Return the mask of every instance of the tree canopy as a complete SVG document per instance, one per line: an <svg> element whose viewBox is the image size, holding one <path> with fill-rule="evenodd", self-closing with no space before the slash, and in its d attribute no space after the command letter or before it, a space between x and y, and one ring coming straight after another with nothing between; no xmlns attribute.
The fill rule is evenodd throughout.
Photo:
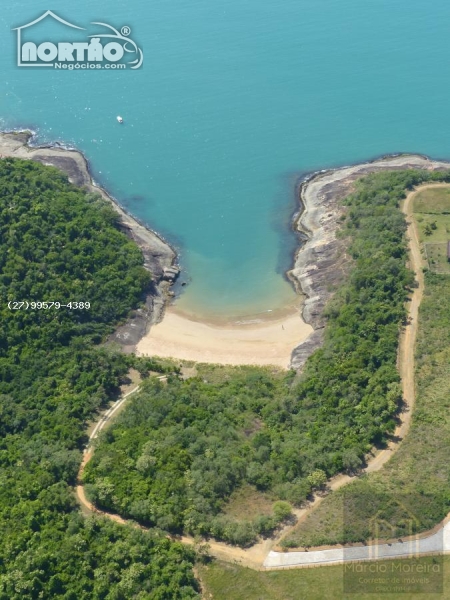
<svg viewBox="0 0 450 600"><path fill-rule="evenodd" d="M17 600L59 597L72 600L185 599L198 597L198 588L192 570L194 555L190 549L169 541L156 531L150 534L119 526L104 519L82 517L72 492L81 459L87 421L102 406L117 395L121 380L138 359L116 353L104 346L98 345L131 310L139 305L150 279L144 268L141 252L118 228L116 213L108 203L75 187L56 169L25 160L3 159L0 163L0 591L0 600ZM90 302L90 309L51 308L10 310L9 301L62 302Z"/></svg>

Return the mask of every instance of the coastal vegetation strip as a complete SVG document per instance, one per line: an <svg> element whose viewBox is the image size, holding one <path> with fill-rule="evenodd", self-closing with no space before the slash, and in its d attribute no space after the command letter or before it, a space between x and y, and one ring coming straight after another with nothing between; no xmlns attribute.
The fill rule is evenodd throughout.
<svg viewBox="0 0 450 600"><path fill-rule="evenodd" d="M303 319L316 329L315 341L312 345L307 342L294 351L292 364L296 368L302 367L312 348L321 346L321 329L325 324L323 310L336 289L346 278L347 266L346 244L337 236L339 229L336 225L342 217L344 208L343 200L351 193L355 181L371 173L388 172L396 170L417 169L428 171L449 169L449 162L431 160L422 155L403 155L383 157L374 161L343 168L316 173L300 184L299 191L300 210L295 217L294 228L308 237L297 251L293 267L288 275L302 294L306 294L306 300L303 310ZM308 346L308 352L304 352L304 346Z"/></svg>
<svg viewBox="0 0 450 600"><path fill-rule="evenodd" d="M394 528L387 537L394 538L406 535L403 510L415 514L414 531L426 532L442 521L450 510L448 482L450 478L448 462L448 449L450 442L450 431L447 417L450 393L450 323L448 307L450 288L450 277L425 268L425 290L419 316L419 328L416 352L416 404L409 433L397 452L381 471L366 475L357 481L324 499L320 506L295 530L284 541L285 547L308 547L332 544L365 541L371 537L370 522L374 515L383 510ZM433 214L437 221L450 210L449 192L450 188L433 186L418 192L413 199L414 217L421 241L426 241L424 214ZM440 240L444 241L449 233L442 227Z"/></svg>
<svg viewBox="0 0 450 600"><path fill-rule="evenodd" d="M100 197L108 203L117 215L116 221L120 228L139 248L144 258L144 267L152 276L152 285L147 290L146 304L141 309L132 313L126 323L115 331L114 340L128 350L134 350L134 346L147 329L149 323L156 323L162 318L167 293L170 283L164 279L164 272L172 266L176 258L176 252L160 235L150 229L131 215L110 195L93 181L90 174L88 161L81 152L57 146L31 146L33 132L25 131L0 133L0 158L18 158L56 167L67 175L70 183Z"/></svg>
<svg viewBox="0 0 450 600"><path fill-rule="evenodd" d="M117 214L109 203L72 185L59 170L28 160L5 158L0 163L0 440L0 600L12 600L57 597L87 600L93 598L168 597L181 600L198 597L198 587L193 574L194 552L156 532L147 533L119 526L105 519L83 518L72 494L86 438L86 423L119 392L119 387L132 366L144 375L158 367L152 361L118 353L99 343L141 303L150 281L139 249L119 229ZM50 306L58 300L61 304L90 301L89 309ZM8 302L30 302L29 309L9 310ZM49 303L33 310L31 302Z"/></svg>

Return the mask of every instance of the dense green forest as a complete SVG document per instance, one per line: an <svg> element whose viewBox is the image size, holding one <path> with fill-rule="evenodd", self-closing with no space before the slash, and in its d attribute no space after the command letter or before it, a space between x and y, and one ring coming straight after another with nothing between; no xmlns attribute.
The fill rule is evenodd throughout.
<svg viewBox="0 0 450 600"><path fill-rule="evenodd" d="M404 302L414 281L406 266L405 222L398 206L405 189L425 181L450 179L449 174L409 171L372 175L356 183L355 192L345 200L347 217L340 226L353 260L350 275L327 308L328 322L324 346L309 359L301 376L255 367L229 368L199 365L198 376L185 381L173 374L165 384L150 378L104 436L86 470L86 488L97 504L153 527L150 533L118 525L98 517L83 517L77 508L72 491L81 458L87 420L119 392L119 386L132 365L144 373L156 363L117 353L100 342L138 305L149 282L139 250L118 230L116 214L107 203L72 186L58 170L28 161L5 159L0 161L0 529L0 600L47 598L124 600L129 598L171 600L199 597L193 570L194 550L166 539L163 530L209 535L244 545L273 530L290 513L287 503L274 503L272 514L256 514L251 521L238 521L227 514L227 503L234 492L249 484L268 497L298 505L336 471L358 469L372 445L382 443L393 429L402 398L395 364L399 331L405 318ZM18 302L90 302L90 309L44 308L36 310L7 303Z"/></svg>
<svg viewBox="0 0 450 600"><path fill-rule="evenodd" d="M132 365L144 371L147 366L134 357L126 357L98 344L141 300L149 281L140 251L118 230L116 213L107 203L71 185L59 170L29 161L2 159L0 163L0 587L0 600L17 600L60 597L69 600L185 599L199 597L192 570L194 552L176 543L169 542L160 532L144 533L97 518L84 518L78 510L72 490L81 459L87 419L100 407L117 395L120 382ZM51 308L11 310L7 303L16 302L90 302L90 309Z"/></svg>
<svg viewBox="0 0 450 600"><path fill-rule="evenodd" d="M207 535L239 544L249 544L261 533L268 533L276 524L276 516L256 515L252 521L239 522L226 515L226 503L233 491L246 484L299 506L314 489L322 486L327 478L343 470L353 472L363 464L364 457L373 446L383 444L394 428L402 397L396 362L399 334L406 318L405 302L414 283L412 274L407 268L406 224L399 205L407 190L424 181L449 179L449 174L407 170L374 174L356 182L354 191L344 202L348 209L340 231L348 240L348 251L353 260L348 280L337 292L325 311L328 318L324 346L309 359L299 380L294 381L291 375L272 375L268 369L201 367L197 378L186 381L173 379L167 386L151 381L105 434L85 474L88 492L98 505L144 523L171 530Z"/></svg>
<svg viewBox="0 0 450 600"><path fill-rule="evenodd" d="M283 504L275 506L274 515L259 516L251 523L241 523L219 514L224 502L236 488L246 481L263 490L273 487L277 477L277 464L270 454L271 433L262 423L284 401L289 402L291 375L273 374L270 370L251 367L231 368L199 366L199 376L185 381L174 377L166 384L153 379L144 382L142 391L108 430L85 471L86 491L96 504L148 525L175 532L187 531L194 534L208 534L235 543L246 544L254 540L257 533L270 533L290 511L283 512Z"/></svg>

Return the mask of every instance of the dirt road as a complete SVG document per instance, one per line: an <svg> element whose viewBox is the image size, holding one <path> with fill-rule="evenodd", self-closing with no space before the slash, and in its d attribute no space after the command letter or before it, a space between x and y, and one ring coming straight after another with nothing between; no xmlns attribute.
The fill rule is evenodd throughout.
<svg viewBox="0 0 450 600"><path fill-rule="evenodd" d="M417 285L413 290L408 306L408 323L401 335L398 356L398 367L400 372L405 405L391 443L386 448L375 455L368 463L364 472L368 473L378 471L391 458L408 432L415 400L414 367L414 355L418 326L418 315L424 289L423 261L420 250L420 246L414 221L412 217L412 202L418 191L431 187L441 187L445 184L422 185L410 193L404 201L402 209L407 219L410 256L410 266L415 275ZM340 556L338 549L323 550L315 552L312 548L308 553L300 552L283 553L272 551L293 528L287 526L275 540L264 540L248 549L237 548L224 543L212 541L208 542L211 554L217 558L232 562L236 562L254 569L271 568L279 568L284 566L299 567L310 565L317 554L318 565L328 561L321 558L323 552L332 552ZM139 385L113 405L102 417L92 432L79 473L81 475L85 466L92 456L91 443L107 423L109 423L125 400L139 390ZM97 514L101 514L121 524L128 523L118 515L101 512L86 499L82 484L77 486L77 496L80 503L86 509ZM308 506L294 511L299 523L305 519L323 500L325 496L316 496ZM348 475L341 474L329 481L328 489L333 492L355 479ZM184 535L180 539L183 543L194 544L194 539ZM407 544L403 547L407 553Z"/></svg>

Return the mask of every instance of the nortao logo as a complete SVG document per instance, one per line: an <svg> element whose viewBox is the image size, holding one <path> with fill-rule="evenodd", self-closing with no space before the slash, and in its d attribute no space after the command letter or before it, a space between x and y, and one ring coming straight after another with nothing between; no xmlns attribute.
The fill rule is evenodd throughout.
<svg viewBox="0 0 450 600"><path fill-rule="evenodd" d="M90 24L107 28L106 32L90 35L82 34L86 29L68 22L58 16L52 11L48 10L37 19L25 25L13 29L17 34L17 66L22 67L50 67L56 69L125 69L129 68L134 69L140 68L143 62L143 52L130 37L131 28L127 26L122 27L120 31L108 24L100 22L94 22ZM36 30L39 23L50 18L69 29L66 29L66 41L37 41L37 36L33 42L33 34Z"/></svg>

